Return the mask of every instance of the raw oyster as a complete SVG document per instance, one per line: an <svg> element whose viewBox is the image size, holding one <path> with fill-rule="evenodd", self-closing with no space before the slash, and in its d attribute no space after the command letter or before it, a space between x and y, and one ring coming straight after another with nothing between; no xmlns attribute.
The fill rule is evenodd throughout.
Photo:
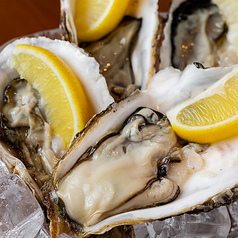
<svg viewBox="0 0 238 238"><path fill-rule="evenodd" d="M164 152L157 153L155 167L159 186L166 180L173 192L169 200L160 202L160 197L165 195L160 188L156 187L154 195L158 192L152 204L144 197L145 204L138 202L139 195L130 200L130 192L125 193L131 182L125 181L126 176L133 174L133 169L126 168L127 173L120 174L120 170L115 172L113 168L114 159L118 160L117 155L124 155L130 152L131 147L125 147L131 142L126 142L125 138L131 139L140 144L143 137L146 141L151 135L142 136L146 120L156 120L158 114L151 110L160 109L160 98L156 93L155 87L149 85L148 89L143 92L137 91L124 100L111 106L107 110L96 116L80 134L58 165L49 186L50 193L48 194L49 202L48 216L51 221L52 238L63 232L78 236L87 236L91 234L100 234L116 226L124 224L134 224L164 218L182 213L201 210L206 211L233 201L237 198L237 188L238 178L236 172L238 164L236 158L237 152L235 147L238 137L228 139L217 143L201 145L187 142L173 136L171 141L164 146ZM230 71L235 67L203 69L190 64L183 73L175 69L170 69L174 79L185 78L188 72L192 80L180 80L181 101L196 94L196 85L200 85L201 92ZM120 187L124 188L117 193L126 197L113 208L105 208L103 202L109 199L108 190L110 195ZM155 81L160 81L160 85L169 95L169 99L174 94L174 90L170 92L164 79L168 77L168 69L160 72ZM70 202L71 196L75 196L75 189L83 192L75 197L85 196L81 204L73 206L74 202ZM130 120L136 124L136 126L125 125L124 129L120 130L122 123L138 108L140 108ZM111 177L107 181L105 186L101 184L99 191L93 189L87 180L95 179L94 187L98 186L102 180ZM167 127L159 121L159 133L161 140L159 144L166 140L170 133L164 137L162 132ZM129 137L123 137L122 134L111 137L112 133L118 133L118 129L121 132L128 132ZM142 180L149 177L142 172L137 175ZM144 115L145 111L150 112L147 119L142 119L140 113ZM175 98L165 111L178 102ZM106 143L105 136L111 140L112 145ZM139 149L139 155L135 155L140 162L140 154L145 157ZM120 137L122 145L115 147ZM192 85L191 90L187 92L188 83ZM102 171L106 173L101 177L96 177ZM78 218L77 209L79 209L82 217ZM105 158L99 163L101 156L106 154ZM151 108L140 111L142 106ZM177 197L178 185L180 189L180 193ZM101 198L97 204L97 195ZM87 164L90 164L90 169L86 168ZM150 140L155 142L159 138ZM64 190L65 183L68 190ZM95 166L96 170L90 170ZM84 183L77 187L78 183ZM184 98L183 93L187 91ZM78 168L80 172L76 175ZM120 166L124 167L121 161ZM109 162L109 168L106 167Z"/></svg>
<svg viewBox="0 0 238 238"><path fill-rule="evenodd" d="M218 66L227 66L238 63L237 32L236 14L237 2L235 1L223 0L204 0L200 1L188 0L173 0L169 13L169 17L163 32L164 38L161 49L160 61L160 69L163 69L169 66L173 66L182 70L189 64L195 62L201 62L205 67Z"/></svg>
<svg viewBox="0 0 238 238"><path fill-rule="evenodd" d="M146 206L152 205L156 202L161 203L165 203L175 198L178 193L178 186L163 178L157 178L158 174L157 164L161 162L160 160L166 156L176 144L176 137L170 127L167 119L148 108L138 108L123 124L124 127L117 131L113 131L106 135L79 159L78 163L59 182L56 193L66 206L67 212L70 217L77 222L86 226L90 226L95 224L104 218L139 206L143 207L144 203L143 199L147 198ZM84 197L89 197L96 203L92 208L89 201L84 204ZM157 201L154 200L156 190L161 191L157 196ZM86 183L88 187L86 190L82 189ZM76 207L81 209L76 212ZM107 184L109 180L112 184ZM153 197L148 196L153 193ZM124 205L124 201L129 201L125 204ZM137 175L143 175L142 178ZM125 186L126 182L129 185ZM130 205L135 203L135 206ZM149 190L147 195L147 189Z"/></svg>
<svg viewBox="0 0 238 238"><path fill-rule="evenodd" d="M71 220L85 227L90 227L110 216L141 207L150 207L159 204L167 203L176 198L179 192L178 186L165 178L160 170L164 165L163 159L172 153L177 142L177 138L171 128L168 121L163 115L148 108L139 107L147 105L146 98L141 92L137 91L130 97L126 100L111 106L104 112L95 117L76 140L57 167L52 180L52 185L53 193L50 198L53 201L48 215L51 220L52 237L57 237L62 231L71 234L73 229L79 233L82 233L80 226L73 228ZM94 137L93 141L88 138ZM126 106L130 107L129 111ZM116 120L119 116L120 120Z"/></svg>
<svg viewBox="0 0 238 238"><path fill-rule="evenodd" d="M1 51L0 55L0 82L1 86L0 95L1 123L0 135L1 143L6 145L1 147L1 153L5 155L1 158L8 166L10 171L20 174L27 183L34 191L40 201L42 201L42 195L40 195L39 189L29 176L28 171L40 188L50 177L56 165L67 148L65 148L63 141L56 135L52 135L50 127L44 118L44 108L40 108L40 96L37 91L33 89L29 83L22 79L17 79L19 76L18 72L8 66L8 61L17 44L27 44L39 46L49 50L59 56L72 68L76 75L81 81L92 106L94 112L97 113L106 108L109 104L113 102L113 98L109 94L104 77L99 74L99 66L95 59L88 56L85 52L69 42L65 42L58 40L53 40L43 37L37 38L25 38L14 41ZM18 159L20 159L25 164L26 168L24 166Z"/></svg>
<svg viewBox="0 0 238 238"><path fill-rule="evenodd" d="M132 91L139 87L146 85L155 72L154 66L155 62L156 47L156 39L158 28L158 15L157 11L158 7L158 1L154 0L138 1L132 0L129 5L126 15L132 17L129 21L133 23L129 25L127 17L123 20L118 29L115 30L110 34L97 42L90 45L78 41L74 21L74 17L77 13L74 7L76 1L66 0L61 0L61 26L63 39L78 44L88 50L97 60L100 64L100 70L107 80L111 95L117 100L122 97L128 96ZM128 75L129 73L130 77L126 76L127 80L124 79L125 75ZM125 23L127 26L125 29Z"/></svg>

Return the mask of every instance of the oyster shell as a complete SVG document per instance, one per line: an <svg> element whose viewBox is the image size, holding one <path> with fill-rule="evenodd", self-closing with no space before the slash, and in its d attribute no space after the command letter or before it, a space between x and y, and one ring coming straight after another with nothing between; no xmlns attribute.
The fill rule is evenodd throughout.
<svg viewBox="0 0 238 238"><path fill-rule="evenodd" d="M42 195L39 189L50 177L56 165L65 151L66 150L60 138L52 134L49 124L44 120L44 108L38 107L40 98L37 92L24 80L13 80L19 78L18 72L8 66L8 62L15 47L19 44L27 44L39 46L49 50L62 58L72 69L83 85L92 106L94 112L97 113L106 108L113 100L108 91L104 77L99 74L99 66L95 59L89 56L81 49L70 43L59 40L53 40L43 37L37 38L23 38L15 41L3 49L0 54L0 99L1 121L0 138L2 146L1 147L2 160L6 163L8 168L12 172L18 173L34 192L37 196L38 200L42 202ZM29 111L25 112L22 104L17 99L24 98L29 107Z"/></svg>
<svg viewBox="0 0 238 238"><path fill-rule="evenodd" d="M143 93L137 91L131 97L117 104L113 105L92 120L74 143L57 168L52 179L52 188L57 187L50 198L56 202L51 203L53 211L49 208L49 216L52 221L52 237L56 237L62 232L67 232L73 235L73 229L77 235L85 231L81 231L80 226L72 225L71 220L86 227L89 227L110 216L126 211L140 207L148 207L169 202L177 197L179 190L177 185L166 179L158 175L157 163L164 164L160 161L166 156L169 155L177 140L166 118L162 115L146 108L137 108L148 104L146 97ZM67 212L64 213L65 209L61 202L66 205ZM86 186L90 186L84 191L80 189ZM128 182L131 186L124 187ZM121 128L125 119L124 128ZM130 115L136 108L137 111ZM90 198L93 202L90 206ZM142 179L138 174L143 175ZM121 120L116 120L119 116ZM120 173L124 173L122 178ZM73 190L77 193L73 195ZM79 183L75 180L82 181ZM59 210L62 211L60 216ZM93 142L90 138L94 138ZM125 108L130 107L130 110Z"/></svg>
<svg viewBox="0 0 238 238"><path fill-rule="evenodd" d="M175 195L178 191L175 185L179 185L180 193L177 197L173 195L165 204L160 202L160 196L165 194L157 186L154 200L151 205L145 198L146 203L137 203L137 196L132 199L122 199L123 206L119 204L112 208L107 208L103 211L104 207L101 203L107 195L106 188L111 192L121 186L125 187L116 193L131 196L129 191L123 194L131 182L124 182L124 177L133 173L134 164L125 175L115 172L110 173L115 154L120 155L118 147L114 147L118 139L112 140L113 146L105 145L104 137L110 138L111 133L117 132L125 120L139 107L149 107L153 109L160 109L160 96L156 95L156 88L149 85L148 89L143 92L135 92L125 100L114 104L105 111L97 115L80 134L58 165L49 186L49 217L51 221L51 227L52 237L56 237L63 232L78 236L87 236L91 234L100 234L116 226L124 224L134 224L168 217L187 212L202 210L206 211L233 201L237 198L237 188L238 178L236 173L238 164L235 147L238 137L232 138L209 145L201 145L172 139L173 144L167 143L164 147L165 153L157 154L158 161L155 166L159 184L165 181L169 181L169 188L175 188ZM171 94L167 97L171 99L175 91L170 91L165 80L170 72L178 86L177 90L181 93L180 101L196 94L196 85L202 91L237 66L222 68L203 69L190 64L183 73L175 69L167 69L159 72L151 82L152 85L157 81L167 94ZM80 187L75 189L78 178L81 183L84 179L83 175L87 174L89 180L95 175L95 187L100 182L102 177L96 177L99 173L101 166L106 166L103 178L109 176L102 195L95 189L90 190L91 186L86 179ZM63 192L65 184L75 190L83 191L86 200L80 204L70 209L68 199L70 199L71 191ZM135 142L141 142L141 133L143 127L137 122L135 127L131 126L129 135L133 137ZM94 163L102 155L106 155L103 161L95 171L91 170L94 165L90 163L90 170L84 167L95 153ZM93 210L89 220L86 214L78 220L77 215L67 211L73 209L73 213L80 207L82 214ZM129 151L123 139L121 150L125 154ZM179 103L175 97L173 101L167 108L163 107L165 112L174 104ZM94 210L97 206L97 200L94 196L99 196L100 206ZM87 211L83 211L84 202L88 203ZM166 127L162 124L158 123L162 132ZM153 121L155 113L149 114L149 118ZM161 143L166 139L160 133ZM147 177L140 173L142 181ZM76 170L82 166L78 175ZM86 191L91 191L91 195L84 193ZM189 83L192 88L187 91ZM127 124L120 132L126 130ZM106 161L110 161L108 169ZM189 75L191 80L185 80ZM135 117L140 119L140 114ZM140 155L135 156L140 160ZM150 136L146 135L145 139Z"/></svg>
<svg viewBox="0 0 238 238"><path fill-rule="evenodd" d="M155 72L154 68L156 51L155 47L158 28L158 1L154 0L138 1L132 0L129 5L126 15L132 17L135 21L140 22L141 20L141 26L134 27L137 23L132 25L131 29L125 32L124 30L120 31L117 29L109 36L100 40L97 44L93 43L93 47L86 47L101 65L101 73L104 75L108 82L111 94L117 99L121 97L127 96L130 92L138 87L144 87L148 82ZM66 0L61 0L61 27L63 39L74 43L79 44L77 37L74 21L74 17L77 13L74 7L76 1ZM127 83L123 78L128 75L128 71L132 76ZM135 40L133 36L137 33L135 32L138 31L138 35ZM107 73L107 72L111 71L110 78ZM80 44L81 47L84 47L84 44ZM105 45L105 47L101 47L101 45ZM106 55L106 59L102 58ZM127 86L130 90L126 90ZM131 84L135 85L132 88Z"/></svg>
<svg viewBox="0 0 238 238"><path fill-rule="evenodd" d="M168 20L163 31L164 39L162 43L160 59L161 60L159 68L163 69L169 66L173 66L182 70L189 64L195 62L201 62L205 67L220 66L227 66L238 63L238 50L236 42L237 34L237 30L236 15L234 9L236 9L236 1L222 0L205 0L201 1L185 0L174 0L171 5Z"/></svg>

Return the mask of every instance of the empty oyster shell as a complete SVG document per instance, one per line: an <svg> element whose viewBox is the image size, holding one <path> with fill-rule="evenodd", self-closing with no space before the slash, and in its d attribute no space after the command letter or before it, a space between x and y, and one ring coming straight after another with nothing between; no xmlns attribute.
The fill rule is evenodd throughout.
<svg viewBox="0 0 238 238"><path fill-rule="evenodd" d="M159 115L151 110L160 108L160 98L155 87L150 87L144 92L137 91L123 101L114 104L105 111L97 115L80 134L58 165L49 186L50 193L48 194L49 202L48 215L51 221L51 227L52 237L56 237L63 232L78 236L87 236L91 234L100 234L116 226L124 224L134 224L168 217L187 212L202 210L206 211L227 203L234 201L237 197L236 187L238 182L236 151L235 147L238 137L233 138L209 145L201 145L178 140L172 134L171 128L166 126L166 117L163 125L158 119ZM160 138L159 144L165 142L163 152L159 149L154 163L159 185L155 190L153 204L147 203L147 193L143 203L138 202L136 194L133 198L127 199L132 194L127 190L131 182L123 180L133 173L134 166L125 169L125 173L119 169L115 172L112 165L116 159L120 161L119 166L130 166L120 160L120 155L126 155L134 145L126 148L129 137L141 146L142 138L151 140L146 147L151 145ZM237 66L222 68L205 69L190 65L182 72L175 69L167 69L159 72L156 79L150 83L155 84L157 80L170 99L174 93L165 80L170 72L176 82L184 78L178 85L178 96L181 92L180 101L196 94L196 85L200 85L200 90L203 90ZM144 127L143 120L153 122L157 121L160 126L158 138L151 139L151 132L144 136L143 131ZM112 208L105 208L104 203L114 192L126 197ZM161 196L168 194L168 189L165 193L160 189L164 181L168 182L173 195L167 201L160 200ZM85 195L82 203L78 204L69 202L73 196L80 198ZM128 119L136 124L127 128L128 124L120 131L122 124ZM100 189L96 189L102 180L110 177ZM138 175L141 180L149 178L141 171ZM173 103L163 110L167 110L174 104L179 103L175 97ZM138 109L135 114L129 117L137 108L149 107L153 109ZM119 130L121 135L110 138L113 132L117 134ZM116 147L119 137L123 145ZM78 218L77 209L80 209L82 217ZM89 183L93 177L94 181L93 186ZM80 191L80 195L75 195L75 190ZM140 151L136 157L140 162ZM112 144L108 143L105 138L109 138ZM178 185L180 189L180 193L177 197ZM96 161L105 155L101 162ZM162 132L165 128L166 137ZM124 131L128 136L122 136ZM185 80L189 76L191 80ZM99 175L101 170L103 176ZM136 153L141 149L136 149Z"/></svg>
<svg viewBox="0 0 238 238"><path fill-rule="evenodd" d="M201 1L181 0L174 0L171 5L167 22L164 29L164 39L162 43L160 59L161 60L160 69L163 69L169 66L173 66L182 70L189 64L195 62L201 62L205 67L220 66L229 66L238 62L238 50L236 42L237 32L236 13L232 10L237 8L237 1L221 0L205 0Z"/></svg>

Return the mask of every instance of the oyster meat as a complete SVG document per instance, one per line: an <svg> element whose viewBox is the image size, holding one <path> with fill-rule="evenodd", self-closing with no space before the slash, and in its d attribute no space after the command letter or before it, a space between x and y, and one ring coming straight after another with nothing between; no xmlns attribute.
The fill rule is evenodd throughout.
<svg viewBox="0 0 238 238"><path fill-rule="evenodd" d="M157 178L158 174L158 170L157 165L161 159L167 156L176 143L176 137L169 124L168 120L164 118L147 108L143 108L132 114L126 121L123 128L117 132L108 134L82 156L74 167L60 181L57 187L56 194L65 204L68 215L75 221L85 226L90 226L95 224L107 217L130 209L134 209L138 207L151 206L156 203L160 204L168 202L174 199L177 195L179 190L177 185L172 183L168 180L161 177Z"/></svg>
<svg viewBox="0 0 238 238"><path fill-rule="evenodd" d="M85 46L80 45L96 59L100 64L100 71L103 75L107 81L107 84L110 92L116 101L120 100L121 98L129 96L136 88L139 88L139 85L135 86L135 80L134 75L132 71L131 60L130 61L133 44L133 40L135 41L136 37L141 26L141 21L137 19L127 18L110 34L106 37L101 40L92 43Z"/></svg>
<svg viewBox="0 0 238 238"><path fill-rule="evenodd" d="M160 69L163 69L169 66L173 66L182 70L189 64L195 62L201 62L205 67L218 66L227 66L238 63L238 50L236 45L237 29L236 16L232 8L236 9L236 1L220 0L204 0L200 1L188 0L173 0L169 13L169 17L164 29L164 39L162 43L160 59L161 60Z"/></svg>
<svg viewBox="0 0 238 238"><path fill-rule="evenodd" d="M40 187L49 179L59 159L64 153L66 149L63 140L56 135L51 135L51 130L49 125L44 118L39 107L39 95L25 79L18 79L11 82L6 89L4 93L5 95L4 101L6 102L2 108L1 129L0 137L1 141L15 149L18 156L24 163L32 177L35 179Z"/></svg>

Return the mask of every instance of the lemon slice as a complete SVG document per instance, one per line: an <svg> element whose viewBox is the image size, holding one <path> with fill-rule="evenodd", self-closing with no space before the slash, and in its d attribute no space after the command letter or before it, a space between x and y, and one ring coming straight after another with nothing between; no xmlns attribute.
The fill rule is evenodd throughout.
<svg viewBox="0 0 238 238"><path fill-rule="evenodd" d="M77 33L77 36L80 41L93 41L97 40L101 38L113 30L120 22L124 16L129 0L97 0L77 0L75 8L75 16L74 20Z"/></svg>
<svg viewBox="0 0 238 238"><path fill-rule="evenodd" d="M54 134L59 135L64 141L66 146L68 147L76 133L83 129L90 117L88 107L88 102L82 86L79 80L64 61L53 53L43 48L29 45L17 45L13 53L9 63L11 67L16 69L19 73L21 78L26 79L39 93L41 97L41 106L47 121L50 125Z"/></svg>
<svg viewBox="0 0 238 238"><path fill-rule="evenodd" d="M175 132L182 138L191 141L201 143L210 143L222 140L238 134L238 69L237 67L205 91L193 99L182 102L167 112L167 116L170 121Z"/></svg>

